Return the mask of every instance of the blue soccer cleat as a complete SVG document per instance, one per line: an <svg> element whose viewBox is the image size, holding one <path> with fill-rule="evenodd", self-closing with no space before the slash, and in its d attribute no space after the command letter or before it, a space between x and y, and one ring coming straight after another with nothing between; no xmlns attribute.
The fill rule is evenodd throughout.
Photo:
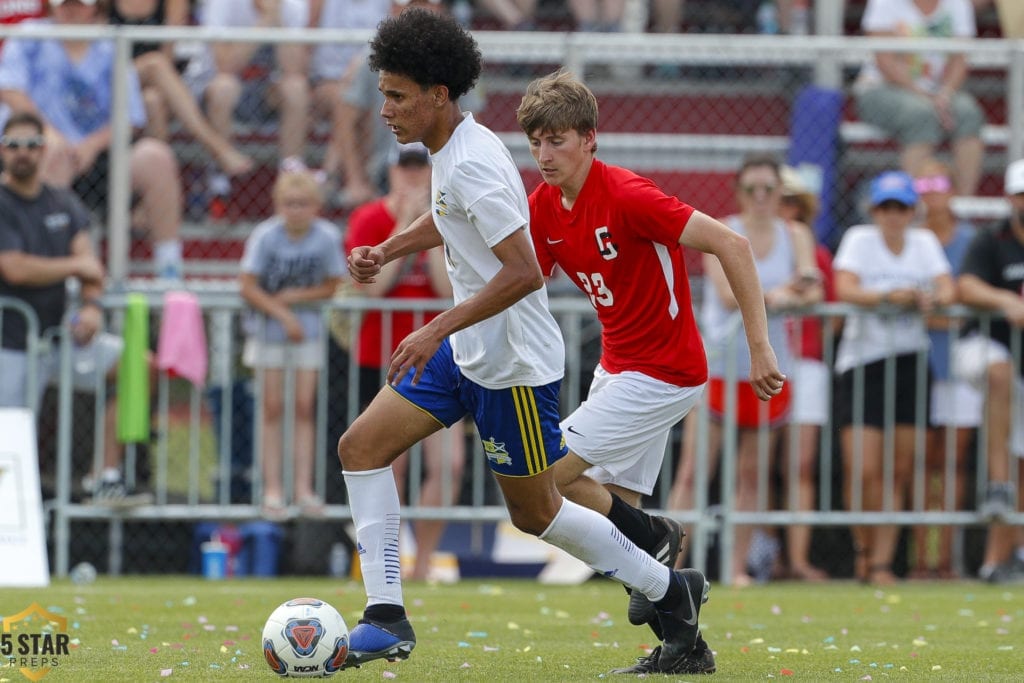
<svg viewBox="0 0 1024 683"><path fill-rule="evenodd" d="M349 651L344 668L358 667L365 662L380 659L391 661L403 660L408 658L416 643L414 630L406 617L395 622L383 623L369 620L364 618L351 630L349 640Z"/></svg>

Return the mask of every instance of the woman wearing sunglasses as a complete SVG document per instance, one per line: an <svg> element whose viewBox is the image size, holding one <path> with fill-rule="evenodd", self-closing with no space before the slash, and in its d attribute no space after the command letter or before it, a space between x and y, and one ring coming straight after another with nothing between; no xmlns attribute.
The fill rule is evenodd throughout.
<svg viewBox="0 0 1024 683"><path fill-rule="evenodd" d="M743 335L738 334L732 347L737 304L718 259L707 254L704 258L705 281L702 324L707 349L725 350L709 354L709 379L706 398L711 418L708 454L711 469L717 460L726 405L729 378L735 381L736 397L735 417L738 430L736 510L748 511L770 507L771 501L758 501L758 465L761 442L759 435L761 429L768 429L767 453L774 453L778 436L788 417L791 398L790 382L768 402L758 400L746 378L749 373L750 354ZM820 280L813 283L800 282L800 273L816 272L813 237L808 229L795 231L779 214L782 191L781 166L772 156L752 155L743 162L736 178L736 195L740 212L723 219L724 224L748 238L753 252L769 316L769 339L777 355L780 370L788 375L793 372L792 346L783 311L791 307L816 303L822 299ZM686 420L686 432L680 466L673 489L672 506L684 509L691 507L696 454L696 417ZM749 585L753 580L747 566L747 558L754 530L754 526L737 526L731 571L734 585ZM726 370L731 366L735 367L735 375Z"/></svg>

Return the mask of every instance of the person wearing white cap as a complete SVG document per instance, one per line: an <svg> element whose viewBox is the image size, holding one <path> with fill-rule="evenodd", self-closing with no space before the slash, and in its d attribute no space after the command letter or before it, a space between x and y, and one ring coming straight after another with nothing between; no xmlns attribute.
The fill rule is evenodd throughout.
<svg viewBox="0 0 1024 683"><path fill-rule="evenodd" d="M1018 160L1007 166L1004 189L1010 205L1010 215L993 231L980 232L968 249L958 281L962 303L1002 314L987 324L971 321L956 353L955 369L962 377L977 384L986 394L984 417L988 486L979 512L988 520L1005 522L1021 502L1019 493L1024 484L1024 462L1011 462L1011 454L1024 458L1024 363L1021 359L1024 322L1024 160ZM1006 582L1024 578L1024 557L1014 554L1015 535L1021 531L1007 524L991 525L979 577L990 582Z"/></svg>

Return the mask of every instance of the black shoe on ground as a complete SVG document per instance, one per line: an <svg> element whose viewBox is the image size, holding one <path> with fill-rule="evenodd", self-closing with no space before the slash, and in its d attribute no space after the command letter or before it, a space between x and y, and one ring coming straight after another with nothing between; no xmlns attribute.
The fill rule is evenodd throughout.
<svg viewBox="0 0 1024 683"><path fill-rule="evenodd" d="M663 645L659 660L659 671L675 671L691 653L695 649L699 634L698 618L701 606L707 601L710 585L700 571L695 569L684 569L672 571L672 579L680 582L683 592L683 597L679 605L671 612L657 611L663 635Z"/></svg>
<svg viewBox="0 0 1024 683"><path fill-rule="evenodd" d="M672 569L675 565L682 550L682 540L685 536L682 526L674 520L656 515L652 519L663 528L663 532L651 554L657 561ZM628 618L631 624L636 625L648 624L659 640L663 639L655 608L648 598L638 591L631 591L628 609Z"/></svg>
<svg viewBox="0 0 1024 683"><path fill-rule="evenodd" d="M659 660L662 649L660 645L654 648L650 654L637 658L637 663L629 667L610 670L609 674L618 674L635 675L657 673L692 675L713 674L716 670L716 665L713 653L699 632L696 646L692 652L677 663L676 669L669 671L662 671L659 667Z"/></svg>
<svg viewBox="0 0 1024 683"><path fill-rule="evenodd" d="M344 668L357 667L366 662L378 659L385 659L392 661L407 659L415 646L416 640L413 628L407 618L403 618L396 622L384 623L361 619L351 632L349 639L349 651Z"/></svg>

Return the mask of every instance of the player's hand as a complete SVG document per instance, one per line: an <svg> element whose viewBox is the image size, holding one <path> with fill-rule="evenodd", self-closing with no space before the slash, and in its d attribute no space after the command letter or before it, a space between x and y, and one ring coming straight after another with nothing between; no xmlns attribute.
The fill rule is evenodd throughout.
<svg viewBox="0 0 1024 683"><path fill-rule="evenodd" d="M429 324L407 336L397 347L391 358L387 379L390 384L395 385L412 369L416 368L412 381L414 385L419 382L426 364L436 353L443 340L436 335Z"/></svg>
<svg viewBox="0 0 1024 683"><path fill-rule="evenodd" d="M766 401L782 392L786 376L779 370L776 356L772 348L767 345L761 350L751 352L751 362L750 383L756 394L760 400Z"/></svg>
<svg viewBox="0 0 1024 683"><path fill-rule="evenodd" d="M380 273L385 261L383 252L378 247L361 246L353 249L348 256L349 275L356 283L365 284L375 282L375 277Z"/></svg>

